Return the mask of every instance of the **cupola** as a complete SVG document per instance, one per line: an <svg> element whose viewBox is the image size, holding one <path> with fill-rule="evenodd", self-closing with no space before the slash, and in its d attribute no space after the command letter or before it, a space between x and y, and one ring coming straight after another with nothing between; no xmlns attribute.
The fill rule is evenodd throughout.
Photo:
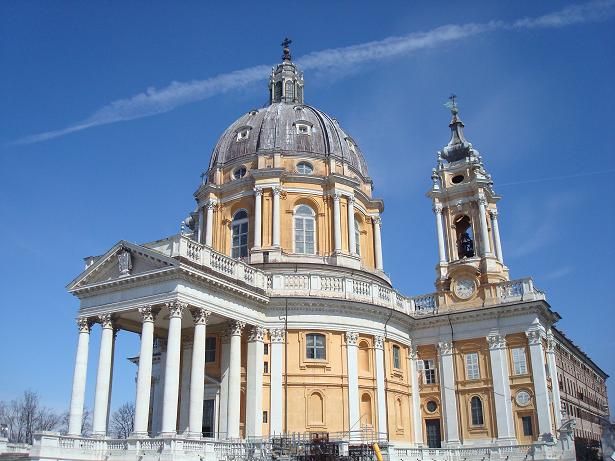
<svg viewBox="0 0 615 461"><path fill-rule="evenodd" d="M270 97L269 104L281 102L303 104L304 100L304 84L303 75L292 61L289 45L293 42L286 37L281 45L283 48L282 62L272 69L269 84Z"/></svg>

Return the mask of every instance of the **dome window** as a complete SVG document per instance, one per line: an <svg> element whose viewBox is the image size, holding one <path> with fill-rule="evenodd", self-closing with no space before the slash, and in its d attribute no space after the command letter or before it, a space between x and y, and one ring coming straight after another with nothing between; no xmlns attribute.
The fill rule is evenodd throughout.
<svg viewBox="0 0 615 461"><path fill-rule="evenodd" d="M240 166L233 171L233 178L235 179L239 179L243 178L246 174L247 173L247 169L243 166Z"/></svg>
<svg viewBox="0 0 615 461"><path fill-rule="evenodd" d="M250 129L249 128L245 128L238 131L236 141L243 141L249 138Z"/></svg>
<svg viewBox="0 0 615 461"><path fill-rule="evenodd" d="M298 163L296 169L298 173L308 175L313 173L313 167L310 163L303 161Z"/></svg>
<svg viewBox="0 0 615 461"><path fill-rule="evenodd" d="M306 135L310 135L311 133L311 126L301 123L297 123L296 126L297 134Z"/></svg>
<svg viewBox="0 0 615 461"><path fill-rule="evenodd" d="M459 184L459 183L463 182L464 178L464 176L462 175L457 175L453 177L451 181L455 184Z"/></svg>

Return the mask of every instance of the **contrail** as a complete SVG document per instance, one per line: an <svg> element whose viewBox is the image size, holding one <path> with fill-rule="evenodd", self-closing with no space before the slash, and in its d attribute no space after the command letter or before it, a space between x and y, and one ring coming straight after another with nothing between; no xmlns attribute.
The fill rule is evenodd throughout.
<svg viewBox="0 0 615 461"><path fill-rule="evenodd" d="M335 67L343 66L347 68L400 56L410 55L420 50L432 48L448 43L497 30L512 30L542 28L554 28L604 20L615 14L615 0L599 0L579 5L572 5L542 16L523 18L511 23L500 21L492 21L485 23L470 23L458 25L446 25L424 32L417 32L398 37L393 37L351 46L324 50L310 53L298 59L297 63L305 70L331 71ZM30 135L12 142L11 144L29 144L51 139L93 127L165 113L183 105L203 100L222 93L241 88L266 78L272 65L260 65L223 74L206 79L187 82L174 82L160 89L152 88L128 98L116 100L97 110L84 119L64 128Z"/></svg>

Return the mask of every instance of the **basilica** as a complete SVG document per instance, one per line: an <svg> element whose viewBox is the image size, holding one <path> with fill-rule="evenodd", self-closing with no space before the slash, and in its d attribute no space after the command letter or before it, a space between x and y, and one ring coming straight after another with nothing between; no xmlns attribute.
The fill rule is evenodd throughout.
<svg viewBox="0 0 615 461"><path fill-rule="evenodd" d="M384 202L375 196L364 154L351 135L332 117L304 102L304 76L291 57L289 42L285 40L282 60L270 73L268 106L245 112L221 134L194 196L196 204L177 235L142 244L121 240L101 256L86 258L86 268L67 288L78 300L76 348L68 434L38 433L30 457L43 460L152 460L301 459L315 442L335 448L329 459L351 459L361 446L377 457L393 460L574 459L573 421L562 408L555 355L557 339L553 326L560 318L530 278L510 280L497 224L499 195L479 151L467 140L455 98L450 99L450 140L435 158L428 195L434 215L435 292L410 296L396 291L384 270L381 231ZM128 439L115 439L108 429L116 331L122 330L141 336L136 368L134 432ZM87 379L96 380L91 434L81 433ZM100 329L100 349L89 351L90 334ZM98 361L96 376L86 376L90 359Z"/></svg>

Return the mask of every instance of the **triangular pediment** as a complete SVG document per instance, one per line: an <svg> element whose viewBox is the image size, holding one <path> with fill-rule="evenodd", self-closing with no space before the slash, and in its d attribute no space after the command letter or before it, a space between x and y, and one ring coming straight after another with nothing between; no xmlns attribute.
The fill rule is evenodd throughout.
<svg viewBox="0 0 615 461"><path fill-rule="evenodd" d="M122 280L141 275L153 273L161 270L179 266L179 261L151 249L125 241L120 241L103 255L92 259L91 264L76 278L68 284L67 289L71 292L90 286L107 283L116 280Z"/></svg>

